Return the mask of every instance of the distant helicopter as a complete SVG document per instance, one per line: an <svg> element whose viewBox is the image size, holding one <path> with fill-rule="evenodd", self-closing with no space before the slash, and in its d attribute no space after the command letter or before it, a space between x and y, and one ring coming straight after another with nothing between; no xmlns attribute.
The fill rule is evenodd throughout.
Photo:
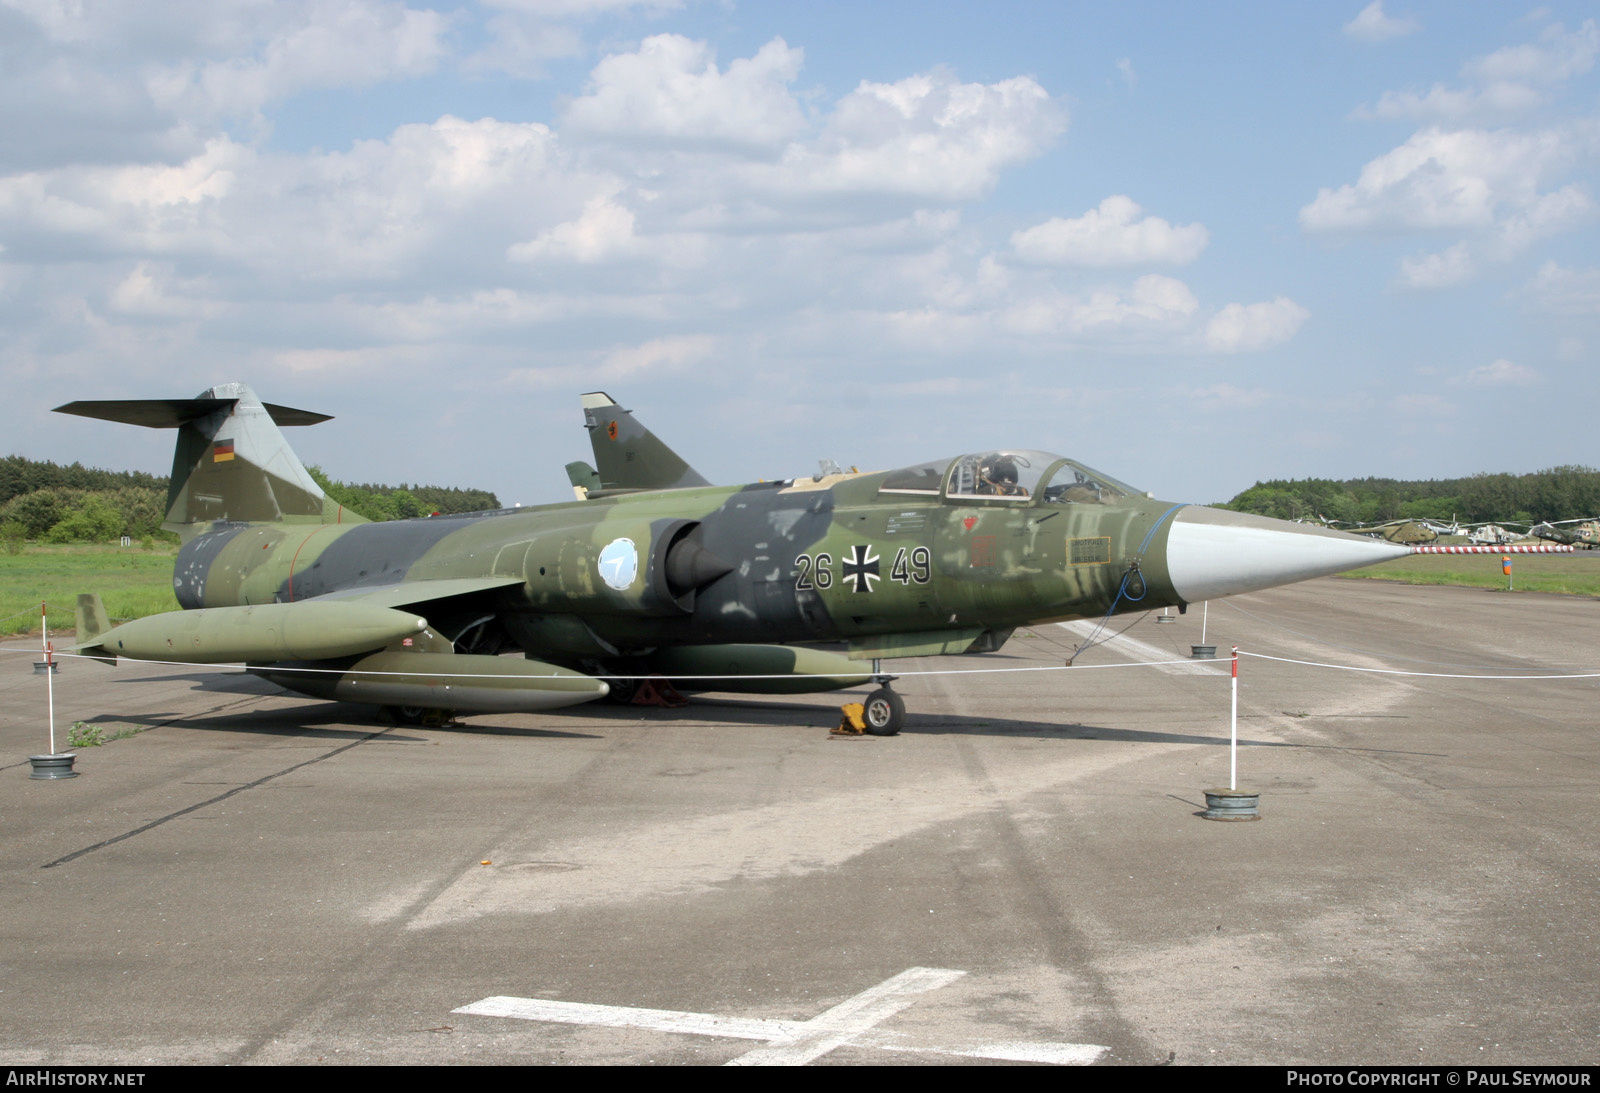
<svg viewBox="0 0 1600 1093"><path fill-rule="evenodd" d="M1337 521L1328 522L1331 526L1348 533L1367 536L1406 545L1435 542L1442 534L1456 534L1460 527L1453 521L1448 525L1425 520L1394 520L1378 524L1366 525L1353 525Z"/></svg>
<svg viewBox="0 0 1600 1093"><path fill-rule="evenodd" d="M1467 534L1469 543L1476 545L1504 545L1529 537L1525 534L1497 524L1489 524L1467 525L1463 527Z"/></svg>
<svg viewBox="0 0 1600 1093"><path fill-rule="evenodd" d="M1558 543L1576 546L1585 549L1594 549L1600 545L1600 520L1593 518L1579 518L1570 520L1551 522L1541 522L1531 527L1530 534L1535 537Z"/></svg>

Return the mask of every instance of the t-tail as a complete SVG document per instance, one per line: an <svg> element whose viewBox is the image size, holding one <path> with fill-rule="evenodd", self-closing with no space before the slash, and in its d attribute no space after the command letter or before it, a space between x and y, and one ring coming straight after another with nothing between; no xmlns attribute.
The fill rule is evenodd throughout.
<svg viewBox="0 0 1600 1093"><path fill-rule="evenodd" d="M581 464L570 464L568 470L573 486L585 495L698 487L711 484L675 452L604 392L590 392L580 396L596 462L599 490L589 485L589 469Z"/></svg>
<svg viewBox="0 0 1600 1093"><path fill-rule="evenodd" d="M58 412L155 428L178 429L164 527L188 538L206 530L213 522L328 523L360 523L365 521L327 498L285 440L278 426L314 425L331 416L261 402L247 384L230 383L216 386L191 399L78 401L55 408Z"/></svg>

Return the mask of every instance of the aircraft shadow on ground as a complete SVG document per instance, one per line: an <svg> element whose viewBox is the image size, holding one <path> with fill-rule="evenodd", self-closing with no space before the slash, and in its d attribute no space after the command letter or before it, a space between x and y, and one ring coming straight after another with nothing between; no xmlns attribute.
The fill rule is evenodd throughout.
<svg viewBox="0 0 1600 1093"><path fill-rule="evenodd" d="M205 692L229 692L245 694L274 695L286 695L291 693L266 680L244 673L191 672L187 673L176 673L160 676L125 677L108 681L118 684L138 684L168 682L191 682L195 684L193 690Z"/></svg>
<svg viewBox="0 0 1600 1093"><path fill-rule="evenodd" d="M600 702L577 706L554 713L511 716L553 717L592 724L598 730L610 724L697 722L740 727L813 728L826 732L839 722L837 707L786 701L773 697L725 698L695 695L687 707L671 708L626 706ZM89 725L131 724L264 734L296 733L330 739L358 739L383 730L389 723L370 706L312 700L292 707L187 716L168 711L140 711L136 716L110 715L84 719ZM1026 736L1119 742L1227 746L1224 736L1018 719L987 715L922 714L911 712L902 733L908 735ZM415 742L429 737L411 734L445 732L506 737L596 739L600 733L496 723L502 715L464 713L459 723L444 727L402 726L384 734L383 740ZM118 683L193 681L196 691L290 698L298 697L272 683L252 676L199 672L114 680ZM1242 738L1239 746L1282 748L1327 748L1331 745Z"/></svg>
<svg viewBox="0 0 1600 1093"><path fill-rule="evenodd" d="M314 739L357 740L372 737L374 743L391 742L411 743L427 741L434 733L446 732L534 738L596 739L595 734L533 727L468 723L437 728L418 726L395 726L373 708L354 704L312 701L298 706L272 709L186 715L170 711L142 711L136 715L103 715L82 720L91 725L143 726L145 730L199 730L258 735L295 736Z"/></svg>
<svg viewBox="0 0 1600 1093"><path fill-rule="evenodd" d="M696 722L742 726L813 727L826 732L838 723L839 713L835 707L756 699L726 699L695 696L687 707L672 709L594 704L568 711L568 716L599 720L646 720L659 723ZM1134 730L1069 723L1056 723L991 716L969 716L946 714L921 714L909 713L902 735L1042 736L1056 738L1151 743L1181 743L1228 746L1228 738L1211 735ZM1241 739L1240 746L1267 747L1298 747L1302 745L1276 741Z"/></svg>

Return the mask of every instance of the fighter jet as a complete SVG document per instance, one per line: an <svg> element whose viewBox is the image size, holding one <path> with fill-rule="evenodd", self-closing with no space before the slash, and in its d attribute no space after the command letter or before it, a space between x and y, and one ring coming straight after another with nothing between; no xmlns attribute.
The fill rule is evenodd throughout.
<svg viewBox="0 0 1600 1093"><path fill-rule="evenodd" d="M182 609L111 627L96 597L80 597L79 651L92 656L188 663L245 663L249 670L301 694L379 705L404 722L465 713L547 710L626 692L641 678L660 675L696 690L780 694L875 686L864 704L867 731L891 736L902 728L906 710L883 660L999 650L1017 626L1190 604L1321 576L1403 555L1406 547L1317 527L1157 499L1075 459L1026 448L976 451L875 473L833 473L731 486L712 486L604 393L582 398L597 465L568 465L577 501L510 510L369 524L324 496L286 443L279 427L315 425L328 416L264 403L243 383L229 383L184 400L69 402L64 413L177 431L166 525L183 537L172 584Z"/></svg>

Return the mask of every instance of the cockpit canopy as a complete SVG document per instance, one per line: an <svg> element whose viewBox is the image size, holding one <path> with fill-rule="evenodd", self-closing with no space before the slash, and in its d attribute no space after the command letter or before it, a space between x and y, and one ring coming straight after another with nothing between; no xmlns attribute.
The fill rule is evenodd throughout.
<svg viewBox="0 0 1600 1093"><path fill-rule="evenodd" d="M960 456L954 460L939 460L887 473L880 489L881 493L940 495L951 501L970 502L1005 501L1044 504L1111 504L1142 492L1067 458L1045 452L1026 450L997 450Z"/></svg>

